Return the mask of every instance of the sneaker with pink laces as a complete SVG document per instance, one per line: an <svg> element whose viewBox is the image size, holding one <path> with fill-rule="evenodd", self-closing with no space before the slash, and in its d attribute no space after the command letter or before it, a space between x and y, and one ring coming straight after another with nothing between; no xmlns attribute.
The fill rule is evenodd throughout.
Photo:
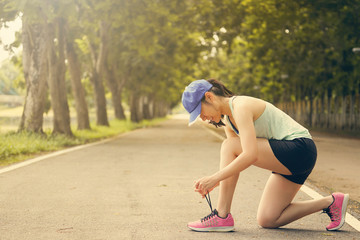
<svg viewBox="0 0 360 240"><path fill-rule="evenodd" d="M327 213L331 220L331 223L325 228L329 231L333 231L337 230L341 228L345 222L345 218L347 206L349 198L349 194L337 193L333 193L332 195L333 199L333 203L327 208L322 210L325 213Z"/></svg>
<svg viewBox="0 0 360 240"><path fill-rule="evenodd" d="M226 218L222 218L218 216L218 213L216 209L214 209L211 214L197 221L188 223L188 226L191 230L203 232L226 232L233 231L234 229L234 221L231 214L229 213Z"/></svg>

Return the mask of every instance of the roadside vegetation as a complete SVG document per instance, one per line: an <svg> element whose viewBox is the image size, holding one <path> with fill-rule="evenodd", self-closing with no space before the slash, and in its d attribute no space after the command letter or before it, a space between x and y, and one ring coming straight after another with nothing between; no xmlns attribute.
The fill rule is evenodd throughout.
<svg viewBox="0 0 360 240"><path fill-rule="evenodd" d="M62 149L69 147L88 143L98 141L102 139L113 137L118 135L135 129L149 127L153 126L164 120L166 118L158 118L151 120L144 120L138 123L135 123L128 120L119 120L115 119L110 121L110 126L98 126L94 124L91 124L91 130L73 130L73 137L70 137L63 134L51 134L51 130L45 130L44 134L33 133L29 132L17 132L13 131L4 133L0 133L0 167L2 167L37 156L38 155Z"/></svg>
<svg viewBox="0 0 360 240"><path fill-rule="evenodd" d="M109 109L113 109L116 119L125 119L124 105L129 107L130 119L134 122L163 116L180 102L182 89L193 79L214 78L221 80L235 93L262 98L275 104L287 112L299 122L309 127L353 131L360 129L360 66L360 0L326 1L233 0L225 1L206 0L198 1L165 0L161 1L146 0L60 1L31 0L0 0L0 29L6 28L9 22L20 20L21 26L13 43L3 46L10 52L18 52L0 70L0 94L24 96L24 107L19 129L42 132L42 114L52 109L54 113L53 133L72 136L69 107L75 106L78 125L81 129L89 129L89 108L96 107L96 125L108 126Z"/></svg>

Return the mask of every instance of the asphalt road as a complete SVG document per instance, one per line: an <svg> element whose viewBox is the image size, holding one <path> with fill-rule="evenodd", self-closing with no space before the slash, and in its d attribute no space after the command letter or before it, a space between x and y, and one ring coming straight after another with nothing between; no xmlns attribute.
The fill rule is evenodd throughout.
<svg viewBox="0 0 360 240"><path fill-rule="evenodd" d="M193 181L198 178L215 172L218 168L220 140L198 125L188 128L186 120L172 119L152 128L137 130L106 142L48 158L24 167L0 174L0 240L84 239L88 240L133 239L360 239L359 233L347 224L339 232L326 232L325 227L330 221L327 215L319 213L306 217L279 229L273 230L259 228L256 221L256 213L262 190L270 173L252 166L241 174L234 198L232 212L235 222L236 231L229 233L199 233L188 230L186 226L188 221L192 221L208 215L210 211L206 201L200 198L193 190ZM300 191L295 200L306 200L311 198ZM213 190L211 197L216 207L217 190Z"/></svg>

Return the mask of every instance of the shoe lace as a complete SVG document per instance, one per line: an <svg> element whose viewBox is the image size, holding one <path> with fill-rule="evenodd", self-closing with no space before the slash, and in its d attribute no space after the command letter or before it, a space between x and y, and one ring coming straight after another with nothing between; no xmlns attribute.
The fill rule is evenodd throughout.
<svg viewBox="0 0 360 240"><path fill-rule="evenodd" d="M201 219L201 223L202 222L206 221L212 218L217 214L213 211L214 212L212 212L208 215L205 217Z"/></svg>
<svg viewBox="0 0 360 240"><path fill-rule="evenodd" d="M210 196L209 191L206 196L205 194L205 197L207 201L211 211L211 213L205 217L201 219L201 222L207 221L208 220L215 216L216 214L215 210L213 210Z"/></svg>
<svg viewBox="0 0 360 240"><path fill-rule="evenodd" d="M212 205L210 197L210 193L208 192L206 196L205 194L205 197L211 210L211 212L213 212Z"/></svg>
<svg viewBox="0 0 360 240"><path fill-rule="evenodd" d="M326 213L330 218L332 222L334 221L338 221L340 218L340 209L338 207L331 205L331 206L325 209L324 208L322 213Z"/></svg>

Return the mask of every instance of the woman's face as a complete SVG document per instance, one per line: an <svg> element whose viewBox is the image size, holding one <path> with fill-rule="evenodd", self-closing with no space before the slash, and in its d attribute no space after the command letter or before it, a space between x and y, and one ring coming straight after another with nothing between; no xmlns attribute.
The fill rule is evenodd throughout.
<svg viewBox="0 0 360 240"><path fill-rule="evenodd" d="M220 122L221 118L221 114L219 110L218 112L218 106L217 108L216 102L212 101L211 102L203 101L201 107L201 111L200 118L204 121L208 120L209 121L213 121L217 123Z"/></svg>

